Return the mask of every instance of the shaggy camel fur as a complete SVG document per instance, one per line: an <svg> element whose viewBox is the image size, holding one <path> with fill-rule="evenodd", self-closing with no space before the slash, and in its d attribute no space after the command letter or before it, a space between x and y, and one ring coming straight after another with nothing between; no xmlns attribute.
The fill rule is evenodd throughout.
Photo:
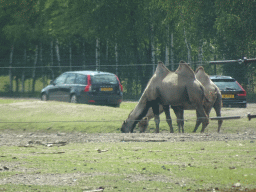
<svg viewBox="0 0 256 192"><path fill-rule="evenodd" d="M197 79L200 81L205 88L205 94L207 98L207 101L203 103L205 110L206 114L209 116L211 109L214 108L217 116L221 116L222 98L221 93L219 89L211 80L207 73L205 73L204 68L200 65L197 69L195 74ZM177 107L172 107L175 113L177 118L177 122L179 130L180 131L181 128L183 133L184 131L184 110L187 110L187 108ZM140 132L145 132L146 128L147 130L148 122L149 120L154 117L154 115L152 109L150 109L145 117L139 122L138 126L140 130ZM201 123L201 121L197 121L193 132L196 132ZM220 129L223 121L222 120L218 120L218 132L220 132ZM162 106L160 104L159 109L159 113L161 113L164 111ZM190 106L189 109L193 109Z"/></svg>
<svg viewBox="0 0 256 192"><path fill-rule="evenodd" d="M205 112L203 105L203 103L206 98L204 92L204 88L202 84L197 80L193 71L188 64L181 60L178 69L174 72L169 71L162 62L159 62L155 72L151 79L149 81L138 103L135 108L131 112L128 117L124 122L121 128L121 131L127 133L132 132L137 123L146 115L150 107L152 107L155 119L156 128L156 132L159 133L159 125L160 121L159 114L159 104L162 105L166 116L166 120L170 127L170 132L173 133L172 121L170 115L169 106L178 106L186 108L186 107L190 106L194 107L197 111L198 117L202 122L202 133L209 122L208 117Z"/></svg>

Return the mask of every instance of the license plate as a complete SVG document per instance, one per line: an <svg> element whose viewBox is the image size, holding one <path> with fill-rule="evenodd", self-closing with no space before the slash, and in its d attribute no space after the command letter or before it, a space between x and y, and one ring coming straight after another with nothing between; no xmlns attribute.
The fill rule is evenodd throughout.
<svg viewBox="0 0 256 192"><path fill-rule="evenodd" d="M113 91L113 88L102 88L99 90L104 91Z"/></svg>
<svg viewBox="0 0 256 192"><path fill-rule="evenodd" d="M234 95L232 94L224 94L223 93L222 98L234 98Z"/></svg>

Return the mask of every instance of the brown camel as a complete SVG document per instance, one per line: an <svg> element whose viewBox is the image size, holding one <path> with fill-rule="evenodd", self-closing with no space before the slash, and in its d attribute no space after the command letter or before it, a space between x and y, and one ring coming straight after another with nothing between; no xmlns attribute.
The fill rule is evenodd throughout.
<svg viewBox="0 0 256 192"><path fill-rule="evenodd" d="M163 105L162 106L166 116L166 120L170 127L170 132L173 133L172 121L170 115L169 106L180 106L185 108L189 106L193 107L197 110L198 118L202 120L202 133L209 122L203 106L203 103L205 99L204 88L202 84L197 80L193 71L188 64L181 60L178 69L174 72L169 71L162 62L159 62L155 72L151 79L149 81L138 103L135 108L131 112L126 120L121 127L121 131L127 133L132 132L137 123L146 115L150 107L152 107L155 119L156 129L156 133L159 133L159 125L160 121L159 114L159 104Z"/></svg>
<svg viewBox="0 0 256 192"><path fill-rule="evenodd" d="M209 76L205 73L204 69L202 66L198 67L195 74L196 78L200 81L205 88L205 94L207 98L206 102L203 103L206 114L209 116L212 107L214 108L217 116L221 116L222 97L219 89L211 80ZM177 122L179 130L179 133L181 128L183 133L184 133L184 110L190 109L194 109L191 107L187 108L179 107L172 107L175 113L177 118ZM154 115L152 109L150 109L145 117L139 122L138 126L140 130L140 132L145 132L146 128L147 130L148 122L149 120L154 117ZM196 132L202 121L197 121L193 132ZM222 120L218 120L218 132L220 132L220 129L223 121ZM164 111L162 106L160 104L159 109L159 113L161 113Z"/></svg>

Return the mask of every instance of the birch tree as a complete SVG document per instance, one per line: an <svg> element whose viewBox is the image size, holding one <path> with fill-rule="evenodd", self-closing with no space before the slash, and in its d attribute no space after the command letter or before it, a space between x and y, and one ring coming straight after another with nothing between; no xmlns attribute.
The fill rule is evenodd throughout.
<svg viewBox="0 0 256 192"><path fill-rule="evenodd" d="M38 45L36 45L35 51L34 62L32 72L32 92L35 92L35 88L36 78L36 68L38 61Z"/></svg>

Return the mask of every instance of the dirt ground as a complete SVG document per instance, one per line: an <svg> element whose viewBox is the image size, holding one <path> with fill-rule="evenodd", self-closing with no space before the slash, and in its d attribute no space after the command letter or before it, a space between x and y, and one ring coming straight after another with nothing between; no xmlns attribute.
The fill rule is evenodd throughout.
<svg viewBox="0 0 256 192"><path fill-rule="evenodd" d="M51 145L62 145L70 143L77 143L100 142L179 142L202 141L220 141L243 140L249 140L256 143L256 133L253 129L247 132L241 133L230 134L212 133L211 134L205 133L189 133L182 134L176 133L172 134L168 133L161 133L157 134L153 133L142 133L144 134L136 133L130 133L126 134L120 133L103 133L95 134L73 133L49 133L51 134L43 133L27 133L25 132L21 134L11 133L0 133L0 146L27 146L32 144Z"/></svg>
<svg viewBox="0 0 256 192"><path fill-rule="evenodd" d="M152 133L131 133L127 134L121 133L99 133L95 134L77 133L35 133L25 132L15 133L17 132L4 131L0 132L0 146L23 146L28 145L35 142L40 143L44 145L50 144L67 143L75 143L98 142L121 142L125 141L138 142L176 142L183 141L181 142L198 141L216 141L239 140L256 140L256 126L252 122L252 127L247 127L245 132L241 132L232 134L216 133L203 133L205 134L197 133L188 133L182 134L176 133L172 134L164 132L158 134ZM222 116L240 116L246 118L248 113L252 114L256 114L256 104L248 104L247 108L222 108ZM256 118L251 120L256 122Z"/></svg>
<svg viewBox="0 0 256 192"><path fill-rule="evenodd" d="M202 141L220 141L243 140L247 140L252 143L256 143L256 131L255 127L250 127L246 129L246 132L242 132L230 134L218 133L188 133L182 134L176 133L172 134L168 133L161 133L157 134L153 133L130 133L126 134L122 133L101 133L97 134L75 133L39 133L21 132L19 133L7 131L0 131L0 145L1 149L4 149L4 146L25 146L34 145L57 146L65 145L71 143L79 143L98 142L96 143L105 142L179 142ZM46 178L40 183L33 177L37 177L36 175L26 174L27 171L24 170L24 177L13 176L0 180L0 184L14 183L18 183L28 185L50 185L54 186L59 185L67 185L71 186L76 183L73 182L74 178L80 178L86 175L63 174L65 175L45 175L42 177ZM223 110L222 115L225 116L246 115L247 113L256 114L256 104L249 104L246 109L227 109ZM6 171L3 165L0 162L0 167L1 171ZM256 119L251 120L256 122Z"/></svg>

